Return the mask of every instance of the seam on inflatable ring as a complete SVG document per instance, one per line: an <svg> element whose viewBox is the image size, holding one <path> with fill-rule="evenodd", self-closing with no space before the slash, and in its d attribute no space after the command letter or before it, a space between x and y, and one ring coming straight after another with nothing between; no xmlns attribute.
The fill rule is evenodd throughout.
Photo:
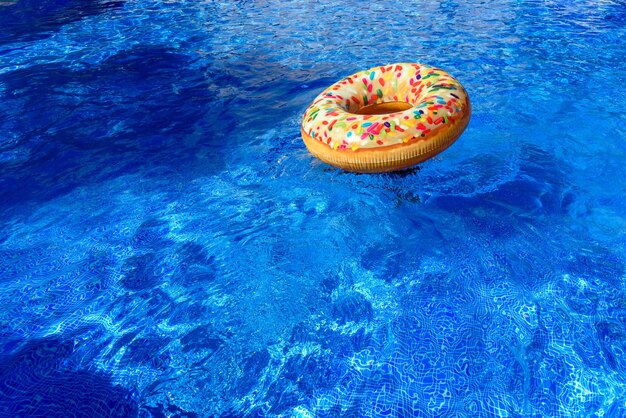
<svg viewBox="0 0 626 418"><path fill-rule="evenodd" d="M457 140L468 125L471 113L471 104L464 117L452 126L421 145L417 147L418 143L407 146L401 144L391 151L382 148L364 150L369 154L362 154L352 151L340 151L334 150L323 143L310 137L302 129L302 136L307 147L312 154L324 162L345 169L360 172L380 172L400 170L420 163L444 150Z"/></svg>

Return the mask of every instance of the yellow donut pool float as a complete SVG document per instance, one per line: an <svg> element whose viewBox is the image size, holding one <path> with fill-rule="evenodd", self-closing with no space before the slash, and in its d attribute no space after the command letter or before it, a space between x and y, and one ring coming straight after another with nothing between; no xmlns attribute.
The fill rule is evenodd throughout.
<svg viewBox="0 0 626 418"><path fill-rule="evenodd" d="M305 145L312 154L324 162L349 171L369 173L394 171L410 167L436 155L452 144L464 131L470 119L471 108L467 92L456 79L441 69L421 64L399 63L374 68L354 74L334 84L321 93L306 110L303 118L301 131Z"/></svg>

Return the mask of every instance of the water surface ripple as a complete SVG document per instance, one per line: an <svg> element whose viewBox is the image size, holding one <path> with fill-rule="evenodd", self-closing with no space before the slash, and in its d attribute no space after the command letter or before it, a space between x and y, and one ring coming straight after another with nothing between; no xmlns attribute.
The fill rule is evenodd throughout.
<svg viewBox="0 0 626 418"><path fill-rule="evenodd" d="M553 417L626 417L626 166L626 60L626 3L622 0L360 2L353 0L305 1L12 0L0 2L0 416L183 417L235 416L358 417ZM324 165L307 154L299 135L300 119L307 105L324 87L346 75L376 65L403 61L429 63L451 72L466 86L473 103L473 118L464 136L440 156L402 174L351 175Z"/></svg>

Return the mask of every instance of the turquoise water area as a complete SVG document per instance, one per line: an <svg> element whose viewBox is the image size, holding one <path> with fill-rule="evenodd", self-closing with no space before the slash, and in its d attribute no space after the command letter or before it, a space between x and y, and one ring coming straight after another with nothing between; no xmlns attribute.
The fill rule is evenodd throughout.
<svg viewBox="0 0 626 418"><path fill-rule="evenodd" d="M622 0L360 2L356 1L15 0L0 2L0 417L210 417L214 416L377 417L621 417L626 416L626 167L626 3ZM420 62L444 68L467 87L474 112L466 133L444 153L406 172L378 175L351 174L324 165L307 154L300 137L301 116L310 102L328 85L359 70L393 62Z"/></svg>

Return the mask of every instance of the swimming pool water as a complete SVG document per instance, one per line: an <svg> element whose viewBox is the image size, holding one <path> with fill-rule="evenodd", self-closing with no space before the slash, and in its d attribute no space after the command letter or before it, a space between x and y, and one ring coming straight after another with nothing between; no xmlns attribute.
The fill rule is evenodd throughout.
<svg viewBox="0 0 626 418"><path fill-rule="evenodd" d="M301 1L13 0L0 3L0 417L100 416L183 417L233 416L612 417L626 416L626 166L626 41L626 3L622 0L526 1ZM464 83L473 103L473 117L463 137L444 153L411 171L380 175L354 175L322 164L307 153L300 139L300 118L307 105L322 89L344 76L375 65L404 61L426 63L444 68Z"/></svg>

